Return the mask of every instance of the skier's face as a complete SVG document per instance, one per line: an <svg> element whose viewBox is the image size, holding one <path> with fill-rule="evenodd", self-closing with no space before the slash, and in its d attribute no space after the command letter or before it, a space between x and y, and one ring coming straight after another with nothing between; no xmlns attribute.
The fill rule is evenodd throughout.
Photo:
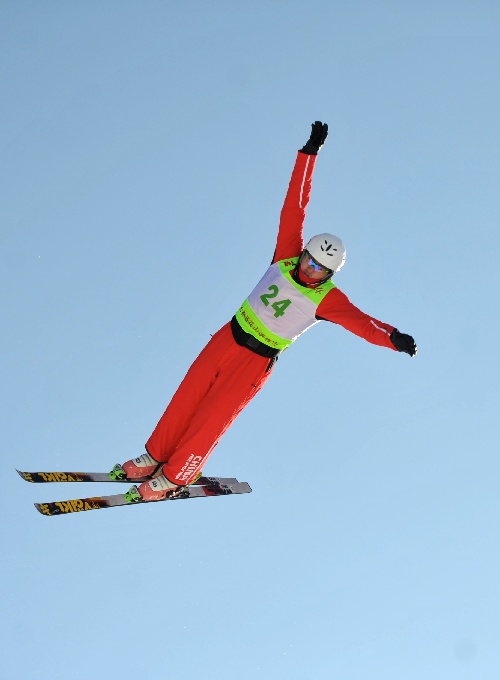
<svg viewBox="0 0 500 680"><path fill-rule="evenodd" d="M324 278L331 273L328 269L319 264L315 259L311 257L309 253L306 250L300 262L300 268L303 274L311 279L320 280Z"/></svg>

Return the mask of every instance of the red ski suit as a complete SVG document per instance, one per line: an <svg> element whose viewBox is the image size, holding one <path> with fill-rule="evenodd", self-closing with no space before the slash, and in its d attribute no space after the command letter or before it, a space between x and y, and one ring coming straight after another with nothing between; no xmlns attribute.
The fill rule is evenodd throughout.
<svg viewBox="0 0 500 680"><path fill-rule="evenodd" d="M247 346L242 346L241 339L235 336L233 323L227 323L212 338L191 366L147 443L145 448L155 460L165 463L162 471L170 481L180 484L189 484L201 469L222 436L241 411L258 392L270 376L276 359L272 354L264 356ZM312 178L317 157L299 152L295 164L281 214L276 248L273 262L299 256L303 249L303 227L312 184ZM394 327L370 317L354 306L337 287L328 292L318 306L316 318L334 322L372 343L395 350L389 337Z"/></svg>

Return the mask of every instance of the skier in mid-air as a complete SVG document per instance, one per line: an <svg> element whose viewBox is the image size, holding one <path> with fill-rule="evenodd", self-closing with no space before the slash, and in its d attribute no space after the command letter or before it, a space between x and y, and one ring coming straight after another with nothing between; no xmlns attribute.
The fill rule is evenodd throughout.
<svg viewBox="0 0 500 680"><path fill-rule="evenodd" d="M238 415L268 380L279 355L302 333L320 320L331 321L372 343L414 356L417 352L415 341L411 336L362 312L333 283L332 278L345 263L346 251L340 238L326 232L310 238L304 249L303 228L317 154L327 138L328 126L317 120L312 126L310 138L298 153L281 214L276 247L270 267L230 321L215 334L191 366L146 444L146 453L123 464L120 471L130 480L158 475L139 485L138 490L143 500L160 500L194 481L221 437Z"/></svg>

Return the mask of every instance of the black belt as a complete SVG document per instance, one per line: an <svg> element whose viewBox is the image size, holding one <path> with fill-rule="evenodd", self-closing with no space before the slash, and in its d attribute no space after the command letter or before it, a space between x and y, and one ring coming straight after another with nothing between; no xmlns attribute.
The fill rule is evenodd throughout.
<svg viewBox="0 0 500 680"><path fill-rule="evenodd" d="M231 328L234 339L238 345L246 347L253 352L264 357L274 357L278 355L281 350L273 348L260 341L252 335L244 331L238 322L235 316L231 320Z"/></svg>

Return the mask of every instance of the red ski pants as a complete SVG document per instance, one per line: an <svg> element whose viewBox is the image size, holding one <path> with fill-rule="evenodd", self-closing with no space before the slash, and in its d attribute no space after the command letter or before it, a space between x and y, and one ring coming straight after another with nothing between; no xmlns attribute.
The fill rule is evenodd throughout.
<svg viewBox="0 0 500 680"><path fill-rule="evenodd" d="M163 472L170 481L187 484L193 480L204 464L224 433L242 410L258 392L270 376L274 362L235 343L229 322L216 333L191 366L147 443L145 448L156 461L165 462Z"/></svg>

